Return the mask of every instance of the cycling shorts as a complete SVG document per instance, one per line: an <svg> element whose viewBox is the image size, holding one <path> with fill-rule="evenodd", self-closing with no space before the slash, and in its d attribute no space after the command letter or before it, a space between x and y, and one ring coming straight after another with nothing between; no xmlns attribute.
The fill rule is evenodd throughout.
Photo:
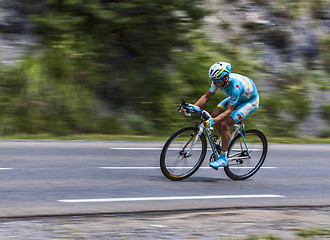
<svg viewBox="0 0 330 240"><path fill-rule="evenodd" d="M236 123L240 122L241 121L247 117L247 116L255 111L256 111L259 106L259 96L256 96L256 97L243 102L238 102L238 103L231 114L231 116L235 122ZM219 107L225 111L227 107L229 100L230 102L230 96L219 103L218 106Z"/></svg>

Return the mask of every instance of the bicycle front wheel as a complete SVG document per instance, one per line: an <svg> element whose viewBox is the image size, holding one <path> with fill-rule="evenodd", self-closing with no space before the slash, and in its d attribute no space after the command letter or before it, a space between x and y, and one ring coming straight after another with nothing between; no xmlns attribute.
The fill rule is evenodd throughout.
<svg viewBox="0 0 330 240"><path fill-rule="evenodd" d="M201 165L205 157L207 149L206 139L203 133L198 137L199 128L195 127L188 127L179 130L170 137L165 144L162 150L160 158L160 164L161 170L165 177L171 180L176 181L182 180L187 178L196 172Z"/></svg>
<svg viewBox="0 0 330 240"><path fill-rule="evenodd" d="M228 153L228 166L224 168L225 172L230 179L237 180L243 180L248 178L255 174L260 168L264 162L266 157L267 153L268 146L266 138L263 133L255 129L245 130L243 136L240 134L235 137L231 142L229 146Z"/></svg>

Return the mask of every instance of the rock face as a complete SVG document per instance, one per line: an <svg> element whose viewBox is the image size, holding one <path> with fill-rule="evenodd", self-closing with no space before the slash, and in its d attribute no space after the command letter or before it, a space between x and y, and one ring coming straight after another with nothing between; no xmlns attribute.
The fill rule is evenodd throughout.
<svg viewBox="0 0 330 240"><path fill-rule="evenodd" d="M0 0L0 61L3 65L7 66L14 65L16 60L20 59L22 55L25 51L27 47L36 42L36 35L33 34L33 29L31 24L28 20L27 15L29 12L27 8L23 8L22 4L19 0L13 1Z"/></svg>
<svg viewBox="0 0 330 240"><path fill-rule="evenodd" d="M248 52L254 49L256 61L262 64L265 74L258 82L259 89L260 87L264 95L276 93L279 89L285 80L281 74L284 72L294 71L309 72L321 75L324 80L324 84L330 85L329 74L322 67L322 51L320 47L320 43L321 39L330 34L330 4L325 1L315 1L324 3L322 10L318 9L317 13L310 2L302 3L297 12L293 11L290 7L285 7L275 0L266 1L254 0L246 0L224 1L220 4L215 0L206 0L205 8L212 9L213 14L205 19L205 28L208 33L210 38L215 42L231 44L234 48L238 48L243 52ZM298 134L309 136L319 136L330 127L322 117L320 108L322 104L330 103L330 94L329 90L320 90L316 83L309 79L304 85L309 88L308 95L304 96L310 104L308 108L308 115L300 122L296 121L299 126ZM236 41L232 41L239 39L238 45Z"/></svg>

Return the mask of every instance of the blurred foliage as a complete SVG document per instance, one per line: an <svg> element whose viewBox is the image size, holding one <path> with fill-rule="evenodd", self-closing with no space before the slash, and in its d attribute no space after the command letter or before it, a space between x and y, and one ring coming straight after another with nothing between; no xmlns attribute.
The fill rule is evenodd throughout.
<svg viewBox="0 0 330 240"><path fill-rule="evenodd" d="M310 5L311 3L311 11L314 18L319 19L327 19L327 16L328 12L327 12L329 8L329 1L327 0L312 0L314 1L309 1Z"/></svg>
<svg viewBox="0 0 330 240"><path fill-rule="evenodd" d="M328 129L323 130L323 131L320 135L321 138L326 138L324 139L329 138L330 138L330 127L326 128Z"/></svg>
<svg viewBox="0 0 330 240"><path fill-rule="evenodd" d="M328 73L330 73L330 34L327 35L327 36L322 39L321 44L323 60L324 62L324 66Z"/></svg>
<svg viewBox="0 0 330 240"><path fill-rule="evenodd" d="M175 63L171 51L176 48L189 47L190 43L187 34L200 26L201 20L207 13L201 8L197 7L198 0L189 1L185 0L178 1L168 0L153 1L147 0L134 0L130 2L102 0L96 1L74 0L69 1L49 0L43 14L34 17L34 21L38 24L38 31L43 37L45 45L53 48L63 48L81 64L80 69L76 69L77 81L91 89L101 100L120 110L122 114L130 118L123 120L135 131L147 132L148 128L152 128L154 123L160 126L166 124L169 115L166 106L172 102L170 95L176 95L180 88L175 82L169 81L169 71Z"/></svg>
<svg viewBox="0 0 330 240"><path fill-rule="evenodd" d="M321 91L329 91L330 89L330 82L328 78L326 77L326 73L318 70L314 70L311 74L311 72L308 73L308 79L311 79L316 85L318 90Z"/></svg>
<svg viewBox="0 0 330 240"><path fill-rule="evenodd" d="M293 0L295 1L289 0L277 0L279 1L275 1L275 3L273 6L273 10L277 16L282 16L290 18L294 18L300 15L302 12L304 8L304 6L305 0Z"/></svg>
<svg viewBox="0 0 330 240"><path fill-rule="evenodd" d="M189 33L200 26L206 11L198 6L199 0L161 0L156 2L148 0L134 0L127 2L112 0L87 1L83 0L46 0L41 3L40 12L33 14L31 18L43 45L30 52L38 53L24 60L14 68L2 70L1 94L3 101L2 133L27 132L53 132L60 135L73 132L97 132L116 133L120 131L127 131L133 133L148 133L152 130L168 126L168 117L173 115L172 106L179 102L171 96L179 96L183 83L175 80L171 81L170 70L174 68L179 59L172 53L174 49L190 48L191 42ZM30 3L21 3L29 9ZM100 112L97 105L103 106Z"/></svg>
<svg viewBox="0 0 330 240"><path fill-rule="evenodd" d="M301 238L298 238L303 240L306 239L328 239L330 236L330 230L328 229L313 228L311 229L298 229L294 230L296 236L297 235L299 237Z"/></svg>
<svg viewBox="0 0 330 240"><path fill-rule="evenodd" d="M310 12L313 18L318 19L327 19L327 5L329 4L329 0L315 0L311 1L305 0L271 0L267 1L261 0L254 0L257 4L264 5L268 5L272 12L275 16L281 18L290 19L297 18L303 14Z"/></svg>
<svg viewBox="0 0 330 240"><path fill-rule="evenodd" d="M307 229L300 228L296 228L291 230L294 234L297 237L293 239L302 240L325 239L329 239L330 235L330 230L326 229L315 228ZM235 239L238 240L278 240L283 238L277 236L271 235L267 234L269 235L253 235L243 238Z"/></svg>
<svg viewBox="0 0 330 240"><path fill-rule="evenodd" d="M41 44L34 47L27 56L13 67L1 67L0 72L0 134L31 133L47 133L61 135L80 133L127 134L167 134L181 127L193 124L198 118L186 118L176 112L178 106L183 98L192 103L208 90L211 83L208 77L208 67L216 61L229 61L232 65L232 71L248 76L258 84L263 75L267 73L267 67L257 61L252 53L253 49L244 51L236 45L243 43L241 36L231 35L232 44L214 43L200 30L203 18L210 13L199 5L203 1L195 0L133 0L129 1L109 0L53 0L35 1L21 0L23 6L30 14ZM293 69L278 75L277 93L270 93L259 88L261 98L260 109L245 121L249 127L256 127L273 136L288 136L292 137L296 134L297 126L309 113L309 100L308 83L314 80L322 89L328 82L323 75L309 75L309 70ZM257 40L261 40L278 49L286 48L292 42L285 29L274 26L262 27L248 24L243 26L250 29ZM290 10L290 14L300 14L304 1L290 1L282 0L273 8L277 11ZM323 64L327 68L330 62L330 38L326 37L321 43L323 50ZM226 95L219 90L205 109L211 111ZM230 32L233 27L229 21L219 26ZM313 7L323 4L322 0L313 2Z"/></svg>
<svg viewBox="0 0 330 240"><path fill-rule="evenodd" d="M323 104L321 107L321 111L324 118L325 119L330 123L330 105L329 103L327 104Z"/></svg>
<svg viewBox="0 0 330 240"><path fill-rule="evenodd" d="M307 74L299 68L294 68L289 71L283 71L278 77L278 84L279 88L276 92L268 94L261 94L260 109L256 112L262 120L259 123L264 132L271 136L284 137L291 137L296 136L299 125L310 113L309 86L307 82L312 81L312 77L307 79Z"/></svg>
<svg viewBox="0 0 330 240"><path fill-rule="evenodd" d="M93 132L95 129L95 121L96 113L94 109L94 96L86 87L70 82L70 79L59 79L46 72L50 69L45 69L42 60L27 59L17 66L11 69L2 70L0 86L0 110L1 132L4 134L10 134L18 132L34 133L47 132L55 134L67 134L73 132Z"/></svg>

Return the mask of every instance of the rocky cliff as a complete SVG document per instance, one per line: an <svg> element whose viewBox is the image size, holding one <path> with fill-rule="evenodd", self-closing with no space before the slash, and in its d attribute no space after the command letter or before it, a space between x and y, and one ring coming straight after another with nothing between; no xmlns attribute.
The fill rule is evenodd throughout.
<svg viewBox="0 0 330 240"><path fill-rule="evenodd" d="M325 69L322 53L325 49L322 48L321 41L330 34L330 1L279 1L271 0L267 1L251 0L222 1L206 0L205 7L213 13L205 19L206 24L205 28L210 38L215 42L228 44L251 57L261 69L260 79L256 80L263 93L263 96L274 95L283 88L283 84L292 72L311 73L304 83L298 81L297 91L302 91L301 98L307 99L306 114L302 122L298 121L300 135L319 136L330 127L322 114L321 106L330 103L329 74ZM300 88L308 88L307 92ZM321 77L322 81L318 82Z"/></svg>

